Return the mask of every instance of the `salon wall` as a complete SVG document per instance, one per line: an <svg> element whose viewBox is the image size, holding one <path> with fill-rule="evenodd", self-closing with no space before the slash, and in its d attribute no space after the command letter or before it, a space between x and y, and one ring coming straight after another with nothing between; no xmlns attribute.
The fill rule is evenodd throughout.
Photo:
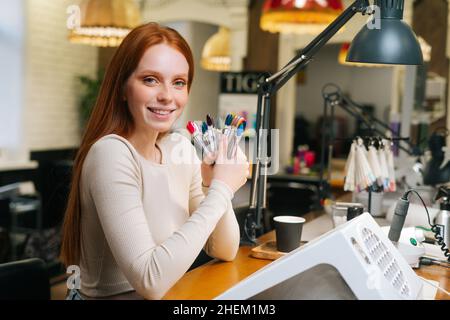
<svg viewBox="0 0 450 320"><path fill-rule="evenodd" d="M68 6L74 4L74 0L60 0L56 1L40 0L26 0L25 82L23 92L25 96L23 130L28 148L32 150L54 149L76 147L79 143L78 104L81 88L76 76L83 75L92 77L96 76L98 48L70 43L67 38L68 32L66 25L66 20L69 16L66 12Z"/></svg>
<svg viewBox="0 0 450 320"><path fill-rule="evenodd" d="M323 113L323 100L321 91L324 85L328 83L335 83L356 102L360 104L371 104L375 106L375 116L383 120L386 109L390 106L392 79L392 67L373 68L344 66L338 63L338 56L340 48L340 44L332 44L326 46L322 51L317 54L314 63L309 64L304 72L304 84L297 84L296 99L296 114L304 116L310 122L315 123ZM350 123L353 124L354 120L343 111L339 109L335 114L344 115L349 118Z"/></svg>

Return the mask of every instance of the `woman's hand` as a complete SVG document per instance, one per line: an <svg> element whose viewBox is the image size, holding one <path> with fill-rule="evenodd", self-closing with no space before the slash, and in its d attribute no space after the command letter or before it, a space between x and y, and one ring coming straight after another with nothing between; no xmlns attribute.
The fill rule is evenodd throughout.
<svg viewBox="0 0 450 320"><path fill-rule="evenodd" d="M213 167L213 174L212 178L217 179L227 184L233 192L233 193L240 189L246 182L249 174L249 163L245 155L239 147L235 157L231 159L227 158L228 139L223 135L219 144L219 149L215 163Z"/></svg>

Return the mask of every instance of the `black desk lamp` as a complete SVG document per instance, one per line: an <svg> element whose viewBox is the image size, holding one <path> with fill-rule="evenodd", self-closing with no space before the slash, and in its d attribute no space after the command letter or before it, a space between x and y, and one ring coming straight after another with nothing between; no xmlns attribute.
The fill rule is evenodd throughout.
<svg viewBox="0 0 450 320"><path fill-rule="evenodd" d="M398 147L409 155L413 155L415 147L410 143L409 138L400 138L399 133L391 129L389 125L372 115L365 115L363 106L359 105L343 93L337 85L331 83L325 85L322 90L322 95L324 99L322 130L322 145L320 163L320 171L319 175L320 185L320 193L319 198L322 200L329 197L330 193L328 181L330 180L331 166L331 161L333 152L334 132L332 122L334 118L335 108L339 107L351 116L365 124L369 131L369 137L377 136L386 139L399 142ZM372 187L368 187L368 209L371 213L371 205ZM326 179L324 179L325 165L325 157L326 149L328 149L328 166ZM399 143L403 141L409 146L406 148ZM386 132L389 132L391 136L386 136Z"/></svg>
<svg viewBox="0 0 450 320"><path fill-rule="evenodd" d="M258 88L258 94L256 128L256 160L252 167L252 180L250 196L250 209L246 217L242 242L246 244L256 244L256 235L262 233L262 212L266 206L266 195L267 173L270 163L268 155L269 124L271 97L290 79L310 62L318 51L357 13L364 15L374 15L375 23L379 25L379 29L366 26L357 34L349 50L347 61L363 63L419 65L423 64L423 58L419 43L410 27L402 21L404 5L404 0L374 0L374 6L370 6L370 0L357 0L345 10L323 31L303 49L284 67L274 75L263 75L259 81Z"/></svg>
<svg viewBox="0 0 450 320"><path fill-rule="evenodd" d="M324 100L322 130L322 145L320 165L320 173L319 178L322 184L325 182L323 180L325 164L325 152L328 147L328 165L330 161L333 151L334 134L330 120L333 120L335 111L335 107L339 107L351 116L365 124L369 131L371 136L377 135L382 138L394 141L404 141L408 146L407 148L399 144L398 147L409 155L415 155L417 152L409 140L409 138L399 138L400 133L394 131L383 121L372 115L364 115L364 107L355 102L341 91L341 89L335 84L329 83L324 86L322 90L322 95ZM386 132L391 133L390 137L386 136ZM330 179L329 175L326 180Z"/></svg>

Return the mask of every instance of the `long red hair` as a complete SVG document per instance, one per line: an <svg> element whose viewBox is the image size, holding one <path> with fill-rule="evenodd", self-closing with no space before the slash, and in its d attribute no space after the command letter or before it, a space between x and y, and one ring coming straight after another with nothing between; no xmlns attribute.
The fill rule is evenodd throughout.
<svg viewBox="0 0 450 320"><path fill-rule="evenodd" d="M185 57L189 66L188 82L187 86L189 91L194 75L194 62L191 49L183 37L176 31L170 28L161 26L156 23L148 23L133 29L125 38L118 48L109 64L97 98L75 159L72 174L72 182L62 229L62 238L60 260L66 266L79 264L81 255L81 211L80 186L81 174L84 161L92 145L103 136L110 134L115 134L126 137L132 133L134 129L133 119L123 98L125 83L137 67L145 51L152 46L163 43L168 44L182 53Z"/></svg>

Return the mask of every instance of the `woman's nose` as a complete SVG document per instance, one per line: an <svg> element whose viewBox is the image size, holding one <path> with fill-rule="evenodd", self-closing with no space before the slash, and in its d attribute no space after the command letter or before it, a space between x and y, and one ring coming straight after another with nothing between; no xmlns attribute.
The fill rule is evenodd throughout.
<svg viewBox="0 0 450 320"><path fill-rule="evenodd" d="M157 97L158 101L168 103L172 101L172 94L169 88L165 85L161 85Z"/></svg>

